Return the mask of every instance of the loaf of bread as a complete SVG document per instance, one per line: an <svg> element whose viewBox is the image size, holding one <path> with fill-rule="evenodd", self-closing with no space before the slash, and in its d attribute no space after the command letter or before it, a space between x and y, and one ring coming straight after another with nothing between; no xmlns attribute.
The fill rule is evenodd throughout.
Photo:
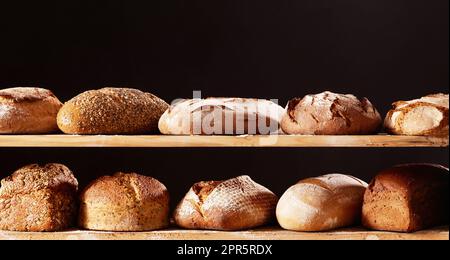
<svg viewBox="0 0 450 260"><path fill-rule="evenodd" d="M296 98L289 101L286 113L284 115L281 122L281 127L286 134L310 135L360 135L377 133L381 128L382 120L380 115L377 110L367 98L359 99L353 95L336 94L331 92L325 92L315 95L308 95L302 98Z"/></svg>
<svg viewBox="0 0 450 260"><path fill-rule="evenodd" d="M364 193L368 184L354 177L340 174L331 174L319 177L303 180L288 189L280 199L276 211L277 219L282 228L290 230L308 232L326 231L349 226L359 223L360 219Z"/></svg>
<svg viewBox="0 0 450 260"><path fill-rule="evenodd" d="M257 99L229 98L209 98L207 99L194 99L181 101L172 106L164 113L159 122L159 128L161 133L171 135L231 135L254 134L267 135L279 132L280 126L280 122L284 109L272 101Z"/></svg>
<svg viewBox="0 0 450 260"><path fill-rule="evenodd" d="M448 224L449 214L449 169L441 166L422 164L410 164L397 166L379 173L370 184L365 194L364 201L362 219L364 226L370 229L385 231L404 232L413 232L435 226Z"/></svg>
<svg viewBox="0 0 450 260"><path fill-rule="evenodd" d="M81 200L79 220L79 227L91 230L110 231L147 231L159 229L167 227L169 222L169 194L165 186L156 179L132 173L117 173L113 176L104 176L92 182L81 194Z"/></svg>
<svg viewBox="0 0 450 260"><path fill-rule="evenodd" d="M174 220L178 226L189 229L232 230L238 230L249 229L271 223L274 219L277 200L276 195L266 188L256 183L249 176L242 176L225 181L215 181L201 182L194 184L187 194L177 207L174 214Z"/></svg>
<svg viewBox="0 0 450 260"><path fill-rule="evenodd" d="M168 107L168 104L159 98L149 93L145 93L135 89L119 88L104 88L104 89L88 91L79 95L65 103L58 114L57 122L59 127L64 133L71 134L84 134L88 135L101 134L136 134L153 133L158 131L158 122L160 117Z"/></svg>
<svg viewBox="0 0 450 260"><path fill-rule="evenodd" d="M66 166L59 164L48 164L44 166L34 164L22 168L18 170L10 176L1 181L0 196L0 230L41 232L46 231L59 231L72 227L75 223L77 212L77 195L78 183L72 173Z"/></svg>
<svg viewBox="0 0 450 260"><path fill-rule="evenodd" d="M39 88L24 88L20 87L0 90L0 134L42 134L51 133L57 131L58 129L56 122L57 114L63 104L54 95L51 91Z"/></svg>
<svg viewBox="0 0 450 260"><path fill-rule="evenodd" d="M449 136L449 94L435 94L409 101L399 101L393 104L393 109L388 112L384 125L387 132L392 134L401 135L426 136Z"/></svg>

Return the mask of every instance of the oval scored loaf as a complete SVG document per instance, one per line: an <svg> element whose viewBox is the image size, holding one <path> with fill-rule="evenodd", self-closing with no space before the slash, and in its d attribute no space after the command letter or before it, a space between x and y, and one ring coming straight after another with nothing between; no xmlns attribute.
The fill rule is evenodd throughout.
<svg viewBox="0 0 450 260"><path fill-rule="evenodd" d="M302 98L291 99L288 105L287 110L282 119L281 126L285 134L314 135L352 135L373 134L378 132L381 128L382 120L378 111L367 98L359 99L353 95L346 95L333 93L328 91L315 95L308 95Z"/></svg>
<svg viewBox="0 0 450 260"><path fill-rule="evenodd" d="M174 213L174 219L177 225L184 228L193 229L228 230L240 230L247 229L269 224L274 218L277 199L276 195L266 188L256 183L249 176L242 176L225 181L216 181L195 183L177 207Z"/></svg>
<svg viewBox="0 0 450 260"><path fill-rule="evenodd" d="M276 212L278 222L284 229L309 232L326 231L357 224L360 220L363 197L368 184L354 177L340 174L331 174L319 177L306 179L301 181L287 190L280 199Z"/></svg>
<svg viewBox="0 0 450 260"><path fill-rule="evenodd" d="M280 130L280 122L284 109L272 101L260 99L230 98L209 98L205 99L193 99L181 101L173 105L164 113L159 122L159 128L161 133L171 135L226 135L249 134L264 134L264 135L276 133Z"/></svg>
<svg viewBox="0 0 450 260"><path fill-rule="evenodd" d="M168 104L161 99L152 94L143 92L139 90L126 88L105 88L98 90L93 90L85 92L65 103L58 114L58 126L64 133L71 134L136 134L153 133L158 131L158 122L160 117L168 107Z"/></svg>

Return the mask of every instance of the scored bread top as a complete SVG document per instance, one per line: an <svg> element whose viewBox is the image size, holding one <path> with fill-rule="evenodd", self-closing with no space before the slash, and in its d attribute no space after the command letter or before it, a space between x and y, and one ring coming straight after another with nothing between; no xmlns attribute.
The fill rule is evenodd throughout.
<svg viewBox="0 0 450 260"><path fill-rule="evenodd" d="M279 131L279 123L284 112L283 108L277 104L271 101L262 99L240 98L214 98L181 100L171 106L161 117L159 121L159 128L162 134L178 134L182 135L201 134L267 134ZM204 130L210 126L212 128L207 131Z"/></svg>
<svg viewBox="0 0 450 260"><path fill-rule="evenodd" d="M238 230L250 228L266 224L273 220L275 213L275 209L278 199L276 195L266 188L255 182L248 176L242 176L224 181L216 181L200 182L193 185L193 186L176 208L174 215L175 222L180 226L186 228L194 228L220 230Z"/></svg>
<svg viewBox="0 0 450 260"><path fill-rule="evenodd" d="M169 197L167 189L163 184L154 178L133 173L123 173L119 172L111 176L104 176L94 181L81 193L81 203L102 205L106 207L113 206L113 207L123 205L134 207L139 206L142 202L158 200L168 203Z"/></svg>
<svg viewBox="0 0 450 260"><path fill-rule="evenodd" d="M359 179L349 175L337 174L329 174L321 176L312 178L305 179L298 182L297 184L311 184L322 188L331 191L341 188L345 188L351 186L358 186L358 187L362 186L367 187L368 185L367 183Z"/></svg>
<svg viewBox="0 0 450 260"><path fill-rule="evenodd" d="M15 88L11 88L0 90L0 102L15 102L36 101L43 100L48 98L52 98L56 99L55 95L49 90L41 88L23 87L19 87Z"/></svg>
<svg viewBox="0 0 450 260"><path fill-rule="evenodd" d="M377 110L367 98L357 98L356 96L348 94L338 94L327 91L322 93L314 95L307 95L302 98L296 98L289 101L287 108L287 114L284 116L281 124L284 131L289 134L305 134L332 135L355 134L372 134L377 132L381 127L382 120L381 116Z"/></svg>
<svg viewBox="0 0 450 260"><path fill-rule="evenodd" d="M425 96L421 98L408 101L399 101L394 103L393 105L394 109L401 109L413 104L420 103L428 103L428 104L444 108L449 109L449 95L447 94L440 93L436 94L433 94Z"/></svg>
<svg viewBox="0 0 450 260"><path fill-rule="evenodd" d="M27 194L36 191L48 188L57 188L61 185L66 184L72 186L75 191L78 189L78 182L71 171L65 166L61 164L47 164L43 166L36 164L32 164L19 169L10 176L1 181L0 196L12 196L20 194Z"/></svg>

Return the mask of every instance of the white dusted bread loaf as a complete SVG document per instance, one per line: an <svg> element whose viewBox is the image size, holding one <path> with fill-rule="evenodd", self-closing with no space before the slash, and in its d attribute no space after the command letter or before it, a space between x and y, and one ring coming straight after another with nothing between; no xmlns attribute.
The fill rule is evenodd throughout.
<svg viewBox="0 0 450 260"><path fill-rule="evenodd" d="M193 99L181 101L170 107L161 117L159 123L159 128L161 133L171 135L223 135L256 134L267 134L278 133L280 126L280 122L284 109L278 105L271 101L259 99L229 98L210 98L206 99Z"/></svg>
<svg viewBox="0 0 450 260"><path fill-rule="evenodd" d="M241 176L225 181L217 181L201 182L194 184L184 198L177 207L174 214L174 219L177 225L184 228L193 229L228 230L239 230L248 229L268 224L274 220L277 199L276 195L266 188L256 183L249 176Z"/></svg>
<svg viewBox="0 0 450 260"><path fill-rule="evenodd" d="M360 99L352 95L346 95L333 93L328 91L315 95L308 95L302 98L296 98L291 100L288 105L287 110L282 119L281 126L285 134L311 135L354 135L373 134L378 132L381 128L382 120L378 111L367 98Z"/></svg>
<svg viewBox="0 0 450 260"><path fill-rule="evenodd" d="M39 88L29 88L19 87L0 90L0 134L45 134L55 132L58 130L57 123L57 114L60 109L62 104L54 94L50 90Z"/></svg>
<svg viewBox="0 0 450 260"><path fill-rule="evenodd" d="M276 211L277 219L282 228L290 230L311 232L331 230L356 224L360 219L364 193L368 185L364 182L354 177L340 174L331 174L319 177L306 179L289 188L279 200Z"/></svg>
<svg viewBox="0 0 450 260"><path fill-rule="evenodd" d="M403 135L430 136L448 136L449 132L449 94L435 94L423 97L419 99L408 101L398 101L393 104L393 109L388 112L384 125L387 132L392 134Z"/></svg>

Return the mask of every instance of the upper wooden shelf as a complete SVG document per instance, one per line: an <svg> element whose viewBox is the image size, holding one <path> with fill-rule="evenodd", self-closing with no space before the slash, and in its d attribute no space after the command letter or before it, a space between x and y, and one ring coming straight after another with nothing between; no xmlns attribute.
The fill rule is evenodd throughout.
<svg viewBox="0 0 450 260"><path fill-rule="evenodd" d="M253 230L232 232L218 231L192 230L180 230L174 229L146 232L109 232L87 231L75 230L71 231L48 233L12 232L0 231L0 240L448 240L449 236L448 227L441 227L409 234L407 233L399 233L375 231L370 231L360 228L350 228L327 232L313 232L309 233L289 231L274 227L267 227Z"/></svg>
<svg viewBox="0 0 450 260"><path fill-rule="evenodd" d="M87 136L65 135L0 135L0 147L448 147L449 143L448 138L379 135L363 136L290 136L286 135L260 136L169 136L158 135L138 136Z"/></svg>

